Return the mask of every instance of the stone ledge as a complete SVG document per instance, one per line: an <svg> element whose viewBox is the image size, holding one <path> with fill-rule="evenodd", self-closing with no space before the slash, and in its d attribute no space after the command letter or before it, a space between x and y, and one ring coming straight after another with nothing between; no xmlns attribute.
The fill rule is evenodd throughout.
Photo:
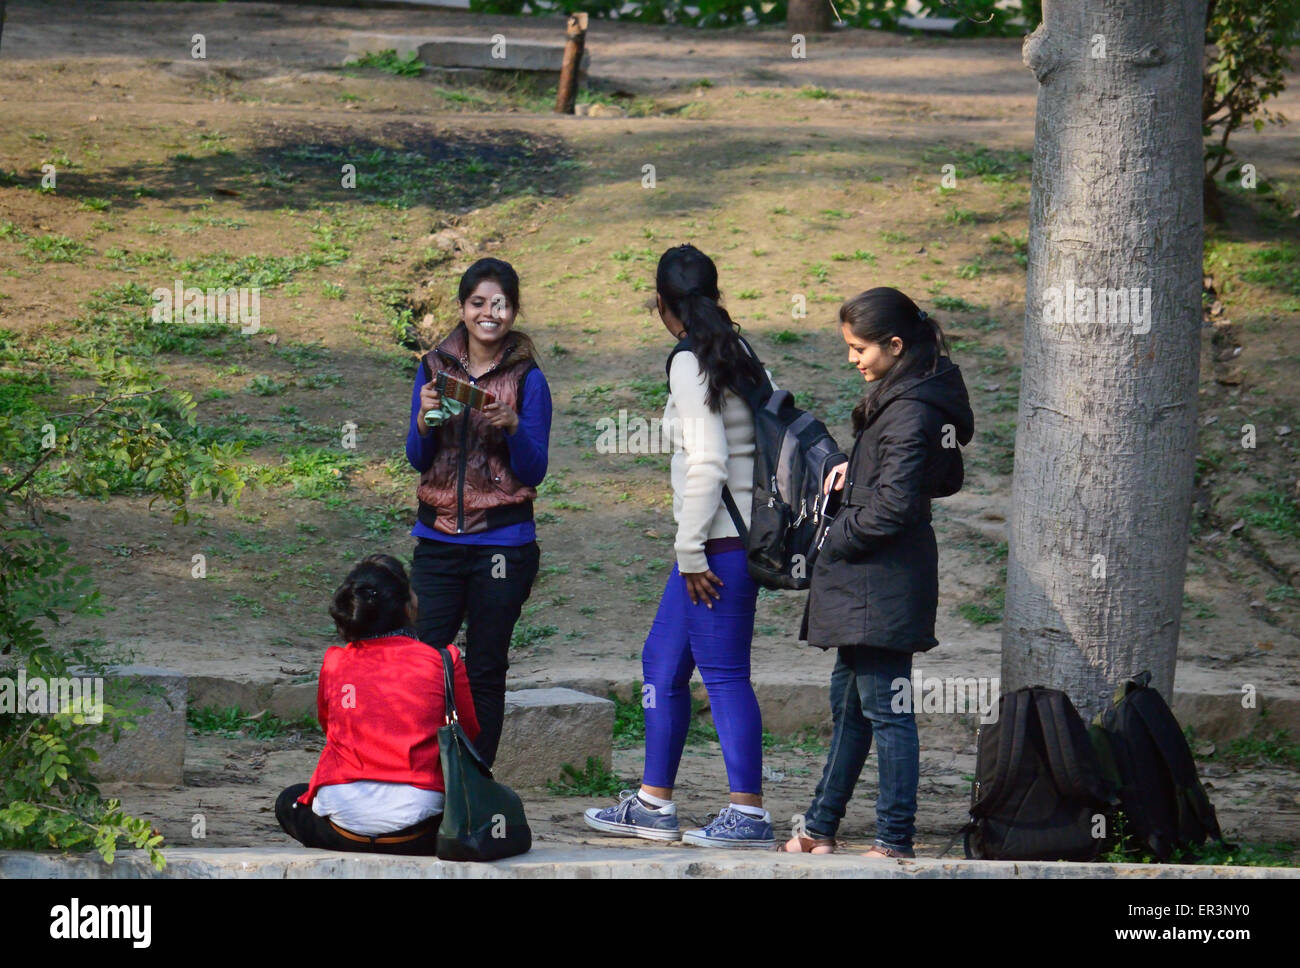
<svg viewBox="0 0 1300 968"><path fill-rule="evenodd" d="M222 878L299 879L325 878L458 879L726 878L731 879L890 879L895 880L1080 879L1300 879L1300 869L1292 868L1044 862L1003 862L956 859L868 860L857 855L811 856L785 855L770 851L733 851L687 847L566 847L542 845L519 857L486 864L448 862L436 859L319 851L302 848L228 848L163 850L168 862L164 872L155 872L142 851L120 851L113 866L104 864L96 855L65 855L24 851L0 851L0 878L41 879L213 879Z"/></svg>
<svg viewBox="0 0 1300 968"><path fill-rule="evenodd" d="M528 71L559 74L562 67L565 41L549 42L507 38L502 50L504 57L493 57L495 46L490 36L476 37L452 35L359 33L348 37L348 61L366 53L393 50L400 58L414 52L425 65L434 68L468 68L484 70ZM579 70L584 73L589 66L590 56L585 50Z"/></svg>

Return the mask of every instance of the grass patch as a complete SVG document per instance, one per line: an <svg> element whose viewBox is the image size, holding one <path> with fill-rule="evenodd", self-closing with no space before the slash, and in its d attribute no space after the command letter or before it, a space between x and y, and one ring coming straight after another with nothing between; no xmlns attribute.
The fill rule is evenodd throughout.
<svg viewBox="0 0 1300 968"><path fill-rule="evenodd" d="M407 77L419 77L426 66L419 58L418 52L414 51L399 56L393 48L380 51L369 51L352 61L347 66L351 68L364 68L375 69L398 76Z"/></svg>
<svg viewBox="0 0 1300 968"><path fill-rule="evenodd" d="M322 732L314 716L307 714L297 719L284 720L267 711L251 715L236 706L223 708L213 707L191 708L187 711L187 723L191 729L201 734L219 735L233 738L246 737L257 739L268 739L299 732Z"/></svg>
<svg viewBox="0 0 1300 968"><path fill-rule="evenodd" d="M1248 523L1285 537L1300 537L1300 507L1285 493L1274 490L1249 495L1245 499L1251 506L1242 512L1243 519Z"/></svg>
<svg viewBox="0 0 1300 968"><path fill-rule="evenodd" d="M347 473L359 466L357 458L331 450L307 446L302 446L286 452L280 465L262 470L259 481L264 486L293 485L292 496L320 500L349 487Z"/></svg>
<svg viewBox="0 0 1300 968"><path fill-rule="evenodd" d="M547 789L550 794L556 796L605 796L618 797L626 784L596 757L588 757L585 767L581 770L569 763L562 764L560 778L547 782Z"/></svg>
<svg viewBox="0 0 1300 968"><path fill-rule="evenodd" d="M1256 764L1263 763L1286 766L1295 769L1300 769L1300 744L1291 738L1288 729L1269 730L1265 714L1261 713L1261 721L1257 722L1248 736L1237 738L1229 742L1224 750L1224 756L1229 760L1244 764Z"/></svg>
<svg viewBox="0 0 1300 968"><path fill-rule="evenodd" d="M559 630L557 626L548 624L533 625L526 623L518 623L513 630L511 638L511 646L515 648L525 648L530 647L547 638L554 636Z"/></svg>

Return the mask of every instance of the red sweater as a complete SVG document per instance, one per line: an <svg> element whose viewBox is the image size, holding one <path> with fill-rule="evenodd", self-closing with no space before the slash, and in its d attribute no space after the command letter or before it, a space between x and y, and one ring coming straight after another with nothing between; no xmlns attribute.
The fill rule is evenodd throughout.
<svg viewBox="0 0 1300 968"><path fill-rule="evenodd" d="M318 686L318 719L327 741L301 804L310 805L319 787L362 780L409 784L422 789L445 792L436 731L444 724L444 679L440 652L421 642L407 636L388 636L328 649L324 659ZM464 662L458 650L452 645L454 694L460 724L471 742L478 736L479 728Z"/></svg>

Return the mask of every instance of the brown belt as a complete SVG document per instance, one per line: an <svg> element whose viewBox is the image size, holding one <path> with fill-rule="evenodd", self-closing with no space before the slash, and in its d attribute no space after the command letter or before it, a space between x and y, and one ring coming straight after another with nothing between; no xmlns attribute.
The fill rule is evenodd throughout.
<svg viewBox="0 0 1300 968"><path fill-rule="evenodd" d="M335 823L332 818L327 818L330 825L339 835L354 842L370 844L399 844L411 842L426 834L431 824L428 820L420 822L424 828L413 833L399 836L387 835L375 836L375 837L357 834L342 827Z"/></svg>

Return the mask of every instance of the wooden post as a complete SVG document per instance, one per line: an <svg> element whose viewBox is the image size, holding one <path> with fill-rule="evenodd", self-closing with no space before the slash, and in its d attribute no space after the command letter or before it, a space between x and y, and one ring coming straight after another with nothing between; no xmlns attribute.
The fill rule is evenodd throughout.
<svg viewBox="0 0 1300 968"><path fill-rule="evenodd" d="M569 15L566 27L566 44L554 113L573 114L578 84L579 73L585 45L585 35L588 24L588 13L580 12Z"/></svg>

